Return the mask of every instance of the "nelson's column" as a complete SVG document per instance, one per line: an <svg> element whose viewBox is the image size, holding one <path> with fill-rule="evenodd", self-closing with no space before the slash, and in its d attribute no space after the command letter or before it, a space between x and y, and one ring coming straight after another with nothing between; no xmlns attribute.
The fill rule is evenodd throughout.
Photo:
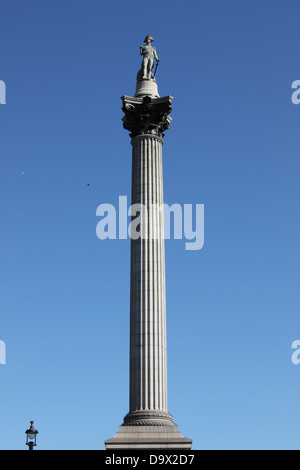
<svg viewBox="0 0 300 470"><path fill-rule="evenodd" d="M132 205L137 204L140 209L140 237L131 236L131 282L130 305L130 398L129 411L115 436L105 442L106 449L191 449L192 441L184 437L173 422L173 417L168 413L167 398L166 311L165 276L164 217L159 207L163 205L163 179L162 160L163 132L170 127L171 120L169 116L173 97L169 96L160 98L153 70L155 61L159 62L156 50L151 44L154 40L149 34L145 39L145 45L140 46L140 52L143 57L142 66L137 75L136 92L134 97L123 96L123 125L130 133L132 148Z"/></svg>

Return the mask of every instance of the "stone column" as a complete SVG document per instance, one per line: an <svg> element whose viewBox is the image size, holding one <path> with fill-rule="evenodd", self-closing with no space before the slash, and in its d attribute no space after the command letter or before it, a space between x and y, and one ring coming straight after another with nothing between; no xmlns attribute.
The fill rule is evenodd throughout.
<svg viewBox="0 0 300 470"><path fill-rule="evenodd" d="M165 265L164 224L163 213L160 209L163 203L162 138L159 135L143 134L133 138L132 142L133 150L132 173L132 205L136 204L141 205L141 216L142 226L140 238L131 241L131 291L130 314L130 412L125 419L124 424L144 424L148 422L155 424L172 424L172 417L168 414L167 403L166 303L165 286Z"/></svg>
<svg viewBox="0 0 300 470"><path fill-rule="evenodd" d="M163 201L163 175L162 160L163 130L169 128L172 97L152 99L147 96L143 98L133 98L123 97L123 108L125 115L123 119L124 127L131 131L132 143L132 205L140 209L141 226L139 238L131 240L131 291L130 314L130 410L124 421L124 425L172 425L173 421L167 410L167 367L165 269L164 223L162 207Z"/></svg>
<svg viewBox="0 0 300 470"><path fill-rule="evenodd" d="M172 97L159 98L156 84L152 79L149 83L137 82L137 92L135 97L123 96L123 127L130 131L132 140L132 204L138 204L140 211L140 236L136 232L131 241L130 347L130 396L129 413L125 416L123 425L119 427L119 432L111 439L105 442L106 449L191 449L192 441L183 437L168 411L167 396L167 364L166 319L165 266L164 224L163 211L159 209L163 203L163 181L162 158L163 132L169 128L171 121L170 117ZM149 90L153 86L153 96L141 96L143 88ZM135 220L138 213L133 215Z"/></svg>

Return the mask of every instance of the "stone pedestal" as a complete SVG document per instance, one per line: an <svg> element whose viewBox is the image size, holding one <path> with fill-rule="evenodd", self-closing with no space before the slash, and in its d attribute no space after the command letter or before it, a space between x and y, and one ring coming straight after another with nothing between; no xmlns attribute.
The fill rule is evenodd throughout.
<svg viewBox="0 0 300 470"><path fill-rule="evenodd" d="M169 427L155 426L120 426L119 431L113 438L105 442L106 448L108 450L125 450L129 449L144 450L158 449L165 450L187 450L191 449L192 441L185 438L182 435L178 430L177 426L174 425Z"/></svg>
<svg viewBox="0 0 300 470"><path fill-rule="evenodd" d="M125 416L123 425L119 427L119 432L111 439L105 442L106 449L191 449L192 441L181 436L168 411L167 394L167 358L165 268L164 222L163 211L158 209L163 203L163 169L162 160L163 132L169 128L171 121L170 115L172 100L171 96L160 98L154 95L139 96L138 90L146 89L149 85L148 81L144 84L138 82L136 97L122 97L124 114L123 121L124 128L131 132L132 144L132 204L141 204L141 237L131 240L130 350L130 394L129 413ZM151 86L155 89L154 81Z"/></svg>
<svg viewBox="0 0 300 470"><path fill-rule="evenodd" d="M152 78L147 79L143 78L143 73L141 69L137 74L137 78L136 89L135 97L142 97L147 96L159 98L158 89L157 83L154 77Z"/></svg>

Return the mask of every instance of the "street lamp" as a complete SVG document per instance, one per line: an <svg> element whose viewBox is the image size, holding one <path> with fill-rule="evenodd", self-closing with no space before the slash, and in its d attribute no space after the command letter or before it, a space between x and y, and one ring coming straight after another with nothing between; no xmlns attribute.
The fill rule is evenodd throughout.
<svg viewBox="0 0 300 470"><path fill-rule="evenodd" d="M30 427L29 429L25 431L26 435L26 445L28 445L30 451L34 449L32 448L36 446L36 437L38 433L38 432L34 427L34 421L30 421Z"/></svg>

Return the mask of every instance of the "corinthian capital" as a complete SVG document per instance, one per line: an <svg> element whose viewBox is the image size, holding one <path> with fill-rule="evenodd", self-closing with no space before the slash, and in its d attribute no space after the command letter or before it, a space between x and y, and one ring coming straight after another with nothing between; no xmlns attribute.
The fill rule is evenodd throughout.
<svg viewBox="0 0 300 470"><path fill-rule="evenodd" d="M162 133L170 127L171 119L169 115L172 110L172 103L173 97L169 96L161 98L151 98L149 95L141 98L122 96L123 105L122 109L125 115L122 119L123 123L123 127L131 132L130 136L133 138L139 135L148 134L162 137L165 135Z"/></svg>

